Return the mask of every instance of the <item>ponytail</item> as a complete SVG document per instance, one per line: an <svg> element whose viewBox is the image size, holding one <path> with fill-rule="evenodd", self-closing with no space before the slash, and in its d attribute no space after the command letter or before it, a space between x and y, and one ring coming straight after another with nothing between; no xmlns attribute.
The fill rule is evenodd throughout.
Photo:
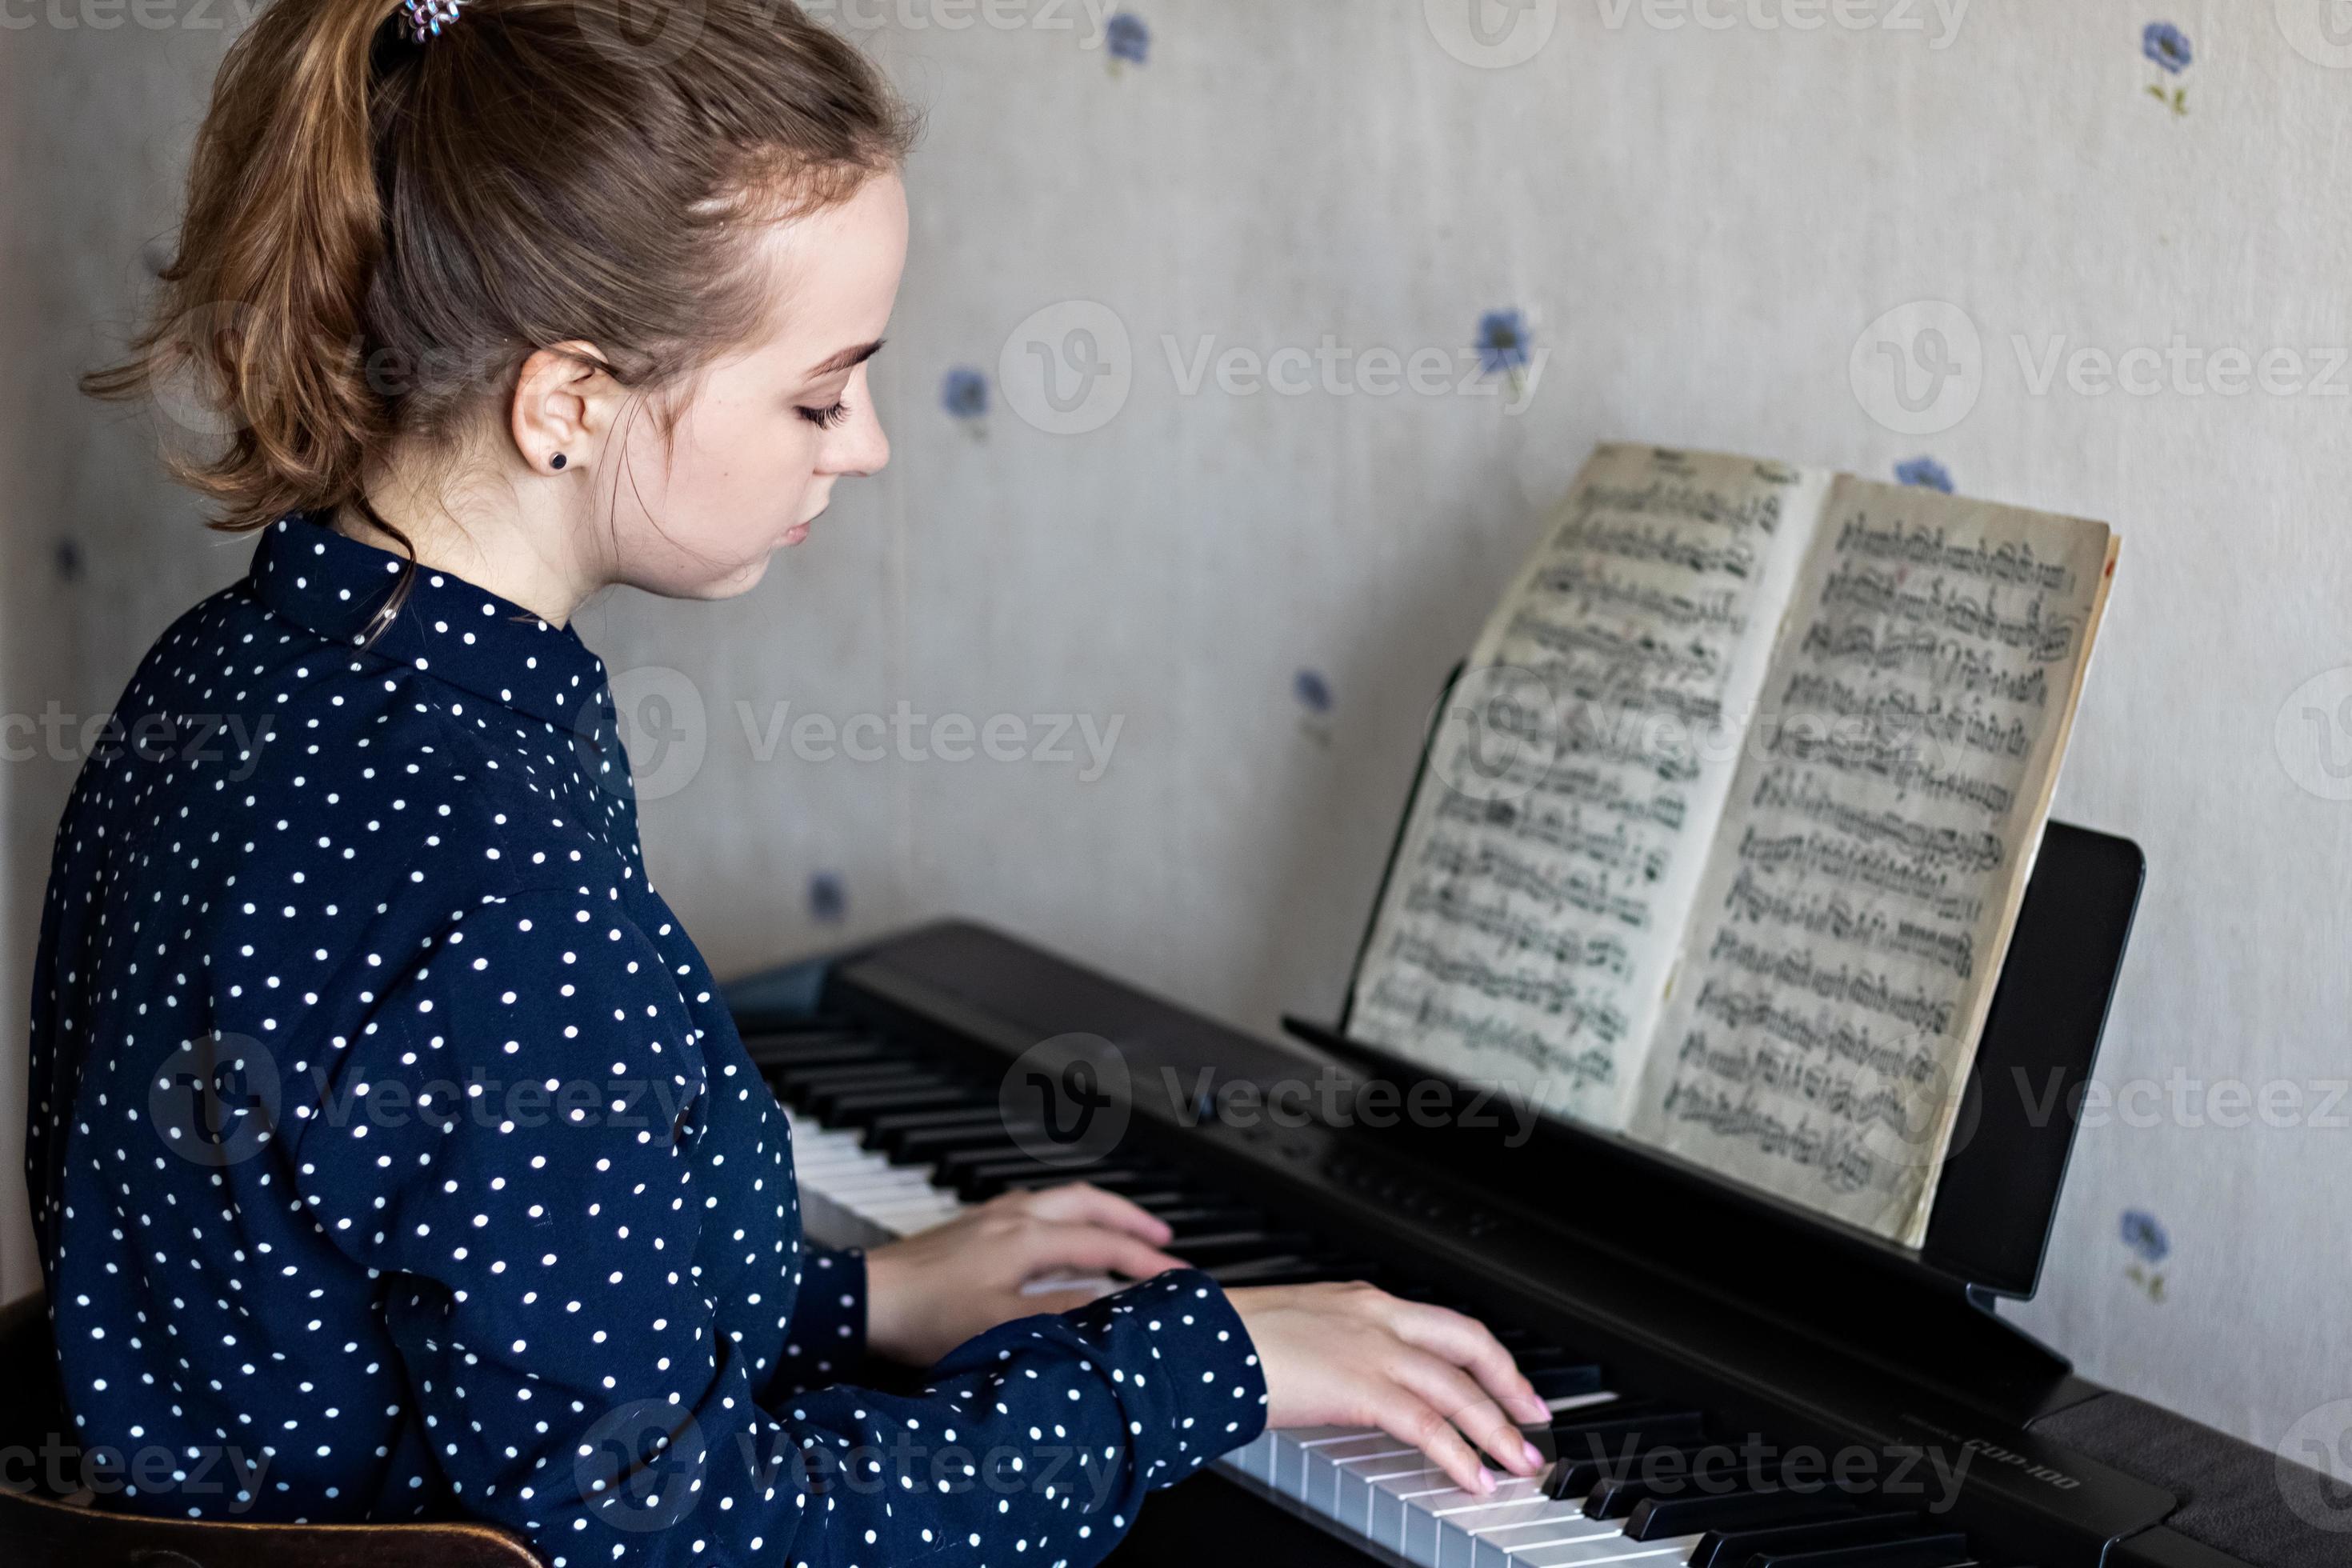
<svg viewBox="0 0 2352 1568"><path fill-rule="evenodd" d="M262 528L289 511L351 505L398 540L367 502L363 478L395 439L445 437L489 398L510 395L515 374L533 351L572 340L595 344L598 365L627 387L666 387L753 329L772 309L742 259L752 217L773 217L846 197L868 175L904 159L914 122L868 61L785 0L695 0L684 47L631 47L629 0L468 0L460 17L419 44L394 23L401 0L270 0L227 54L194 152L183 226L152 317L123 362L83 377L84 392L113 400L160 396L191 375L227 427L218 450L166 452L171 472L218 507L210 526L233 532Z"/></svg>

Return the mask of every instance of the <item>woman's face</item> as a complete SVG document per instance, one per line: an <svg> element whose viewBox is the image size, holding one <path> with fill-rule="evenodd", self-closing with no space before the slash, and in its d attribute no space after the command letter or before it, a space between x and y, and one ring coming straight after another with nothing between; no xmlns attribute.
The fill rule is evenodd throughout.
<svg viewBox="0 0 2352 1568"><path fill-rule="evenodd" d="M706 369L667 449L649 409L629 415L606 448L598 487L611 509L614 580L671 597L719 599L744 593L759 582L773 550L803 542L840 477L873 474L886 465L890 450L868 387L867 359L880 345L903 269L908 231L904 185L894 173L867 178L852 198L768 228L752 258L772 298L784 302L763 338L724 355Z"/></svg>

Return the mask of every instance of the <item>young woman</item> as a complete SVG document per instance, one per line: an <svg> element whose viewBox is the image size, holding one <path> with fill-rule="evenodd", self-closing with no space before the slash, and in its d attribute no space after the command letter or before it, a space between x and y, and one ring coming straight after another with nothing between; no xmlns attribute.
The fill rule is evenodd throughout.
<svg viewBox="0 0 2352 1568"><path fill-rule="evenodd" d="M273 0L230 52L200 136L159 322L93 391L139 396L196 371L233 416L225 448L179 465L226 528L257 535L249 574L166 629L121 698L119 735L86 765L58 834L36 976L30 1173L66 1390L79 1439L130 1459L122 1506L191 1517L326 1521L473 1515L522 1531L551 1563L1092 1563L1114 1546L1142 1497L1274 1425L1381 1425L1474 1490L1539 1462L1517 1428L1546 1411L1493 1338L1471 1320L1351 1284L1228 1292L1167 1253L1168 1229L1141 1208L1085 1185L998 1199L961 1222L860 1257L803 1242L786 1128L678 921L649 885L604 668L567 624L583 599L616 583L689 599L740 595L824 513L836 480L878 470L888 452L867 385L904 261L906 118L867 63L781 0L699 0L633 45L615 0ZM1100 1299L1023 1293L1040 1276L1111 1270L1139 1282ZM855 1386L871 1360L929 1369L893 1393Z"/></svg>

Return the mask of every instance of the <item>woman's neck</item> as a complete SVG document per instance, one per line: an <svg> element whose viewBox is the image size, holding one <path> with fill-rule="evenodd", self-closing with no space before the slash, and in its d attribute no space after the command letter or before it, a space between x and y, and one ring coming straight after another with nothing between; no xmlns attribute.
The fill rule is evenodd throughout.
<svg viewBox="0 0 2352 1568"><path fill-rule="evenodd" d="M533 505L498 484L443 484L430 489L389 479L369 488L368 498L377 515L406 537L406 547L372 524L355 502L338 507L331 523L338 532L400 556L413 555L421 568L446 572L529 609L554 626L563 626L583 602L603 584L577 552L578 520Z"/></svg>

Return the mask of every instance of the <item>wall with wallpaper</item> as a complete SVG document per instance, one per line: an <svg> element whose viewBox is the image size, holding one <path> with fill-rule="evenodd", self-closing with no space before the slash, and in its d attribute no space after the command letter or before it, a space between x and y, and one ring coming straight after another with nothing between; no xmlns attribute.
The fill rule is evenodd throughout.
<svg viewBox="0 0 2352 1568"><path fill-rule="evenodd" d="M723 974L950 910L985 917L1249 1027L1336 1005L1432 696L1593 442L1614 436L1788 458L2114 521L2125 554L2056 811L2143 843L2152 875L2101 1073L2122 1098L2083 1135L2043 1292L2014 1315L2104 1379L2269 1444L2338 1436L2352 1387L2352 1254L2339 1241L2352 1176L2352 43L2326 3L1966 0L1140 0L1116 19L1081 0L838 0L830 9L929 111L931 132L910 170L914 247L894 336L875 374L898 450L746 599L709 607L614 596L582 616L632 712L654 872ZM220 36L42 26L0 35L8 291L9 703L103 704L173 610L242 568L141 465L138 430L74 404L65 387L138 282L141 245L169 224L177 162ZM7 771L10 959L25 950L67 768L37 760ZM19 1235L6 1288L30 1279Z"/></svg>

